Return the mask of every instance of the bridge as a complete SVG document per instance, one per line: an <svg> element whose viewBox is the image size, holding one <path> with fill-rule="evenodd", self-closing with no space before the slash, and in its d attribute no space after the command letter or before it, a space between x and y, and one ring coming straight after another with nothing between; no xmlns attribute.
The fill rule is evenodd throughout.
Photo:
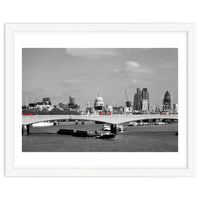
<svg viewBox="0 0 200 200"><path fill-rule="evenodd" d="M23 133L24 127L26 126L29 133L29 131L30 125L35 123L48 121L67 120L75 120L90 121L94 121L106 123L111 124L111 128L114 125L121 124L134 121L153 120L158 120L169 119L176 120L178 119L178 115L176 114L170 115L150 114L146 114L141 115L137 114L138 115L33 115L29 116L23 115L22 118L22 135Z"/></svg>
<svg viewBox="0 0 200 200"><path fill-rule="evenodd" d="M29 116L23 115L22 118L22 125L29 125L34 123L48 121L67 120L78 120L95 121L102 122L110 124L122 124L127 122L138 121L158 119L178 119L178 115L177 114L171 115L149 114L145 115L145 114L141 115L33 115Z"/></svg>

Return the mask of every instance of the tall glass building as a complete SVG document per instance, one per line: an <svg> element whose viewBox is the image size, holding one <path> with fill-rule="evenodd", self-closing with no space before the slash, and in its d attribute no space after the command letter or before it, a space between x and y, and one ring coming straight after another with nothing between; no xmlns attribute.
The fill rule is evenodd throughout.
<svg viewBox="0 0 200 200"><path fill-rule="evenodd" d="M171 111L171 99L170 94L167 90L164 96L163 103L163 111Z"/></svg>
<svg viewBox="0 0 200 200"><path fill-rule="evenodd" d="M149 109L149 93L147 89L148 88L143 88L143 90L140 90L140 88L137 88L137 92L134 96L134 104L133 109L139 111L148 111Z"/></svg>

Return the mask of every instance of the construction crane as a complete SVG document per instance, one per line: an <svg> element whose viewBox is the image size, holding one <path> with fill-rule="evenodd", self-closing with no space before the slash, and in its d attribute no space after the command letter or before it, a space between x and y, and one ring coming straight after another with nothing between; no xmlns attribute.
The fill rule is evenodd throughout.
<svg viewBox="0 0 200 200"><path fill-rule="evenodd" d="M128 98L126 90L125 91L126 99L128 102Z"/></svg>
<svg viewBox="0 0 200 200"><path fill-rule="evenodd" d="M126 101L127 99L126 103L126 107L131 107L131 101L128 100L128 96L126 91L125 89Z"/></svg>

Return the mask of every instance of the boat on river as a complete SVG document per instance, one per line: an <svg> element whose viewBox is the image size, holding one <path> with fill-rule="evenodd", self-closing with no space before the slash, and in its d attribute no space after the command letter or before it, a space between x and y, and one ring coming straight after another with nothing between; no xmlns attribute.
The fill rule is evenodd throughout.
<svg viewBox="0 0 200 200"><path fill-rule="evenodd" d="M109 125L105 124L102 126L102 130L105 131L110 131L111 129Z"/></svg>
<svg viewBox="0 0 200 200"><path fill-rule="evenodd" d="M33 127L45 127L52 126L55 124L52 122L47 122L49 121L45 122L40 122L32 124Z"/></svg>
<svg viewBox="0 0 200 200"><path fill-rule="evenodd" d="M113 138L117 135L116 134L108 132L104 132L100 133L100 134L96 136L96 139L108 139Z"/></svg>
<svg viewBox="0 0 200 200"><path fill-rule="evenodd" d="M122 124L118 124L117 126L117 130L121 132L125 131L124 130L124 126Z"/></svg>

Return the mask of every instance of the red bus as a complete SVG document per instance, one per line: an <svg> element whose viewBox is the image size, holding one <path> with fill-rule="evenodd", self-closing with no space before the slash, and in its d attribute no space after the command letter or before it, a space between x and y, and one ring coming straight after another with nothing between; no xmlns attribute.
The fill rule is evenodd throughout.
<svg viewBox="0 0 200 200"><path fill-rule="evenodd" d="M22 115L34 115L34 113L28 113L30 112L26 113L22 113Z"/></svg>

